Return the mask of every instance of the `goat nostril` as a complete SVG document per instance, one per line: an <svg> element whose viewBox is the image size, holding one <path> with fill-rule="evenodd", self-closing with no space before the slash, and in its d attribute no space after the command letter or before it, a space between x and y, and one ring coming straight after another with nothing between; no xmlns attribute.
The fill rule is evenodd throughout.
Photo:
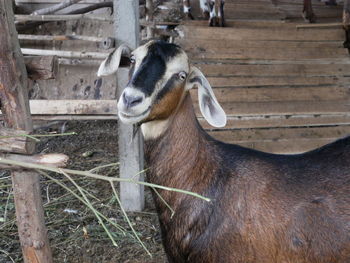
<svg viewBox="0 0 350 263"><path fill-rule="evenodd" d="M143 98L141 97L137 97L133 98L133 100L131 102L131 106L133 106L140 103L141 101L142 103Z"/></svg>
<svg viewBox="0 0 350 263"><path fill-rule="evenodd" d="M129 96L125 95L125 92L123 95L123 101L126 105L128 108L136 105L142 102L143 101L143 97L142 96L132 97L134 96Z"/></svg>

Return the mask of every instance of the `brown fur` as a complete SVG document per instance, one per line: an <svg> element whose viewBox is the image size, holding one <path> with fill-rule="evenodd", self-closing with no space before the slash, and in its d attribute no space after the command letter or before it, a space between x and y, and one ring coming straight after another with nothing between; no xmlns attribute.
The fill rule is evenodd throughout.
<svg viewBox="0 0 350 263"><path fill-rule="evenodd" d="M158 101L152 108L152 110L148 118L147 117L147 121L152 120L156 120L154 119L161 120L166 119L174 112L183 93L183 88L180 86L174 88L163 97L162 100Z"/></svg>
<svg viewBox="0 0 350 263"><path fill-rule="evenodd" d="M170 117L170 126L160 138L146 141L146 159L150 167L149 182L196 192L213 199L208 203L200 199L169 191L158 191L176 213L171 219L171 213L164 203L154 194L162 231L163 243L170 262L213 263L221 262L228 263L346 263L350 261L350 137L310 153L289 156L269 154L219 142L208 136L199 125L195 116L190 96L187 94L178 111Z"/></svg>

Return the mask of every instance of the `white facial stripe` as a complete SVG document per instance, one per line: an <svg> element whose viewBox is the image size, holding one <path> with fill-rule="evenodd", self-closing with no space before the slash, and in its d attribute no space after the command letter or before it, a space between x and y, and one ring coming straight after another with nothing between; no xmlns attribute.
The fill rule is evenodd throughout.
<svg viewBox="0 0 350 263"><path fill-rule="evenodd" d="M184 12L185 13L189 13L191 8L192 7L184 6L186 5L183 6Z"/></svg>
<svg viewBox="0 0 350 263"><path fill-rule="evenodd" d="M135 74L140 66L144 58L147 56L148 52L148 48L152 43L153 45L154 41L151 41L146 44L142 46L139 47L132 52L131 55L133 55L135 58L134 74Z"/></svg>

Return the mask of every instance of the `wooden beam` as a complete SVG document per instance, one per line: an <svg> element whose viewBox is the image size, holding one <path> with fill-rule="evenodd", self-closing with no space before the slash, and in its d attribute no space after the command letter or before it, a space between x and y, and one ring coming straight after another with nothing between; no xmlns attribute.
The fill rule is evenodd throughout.
<svg viewBox="0 0 350 263"><path fill-rule="evenodd" d="M8 0L0 0L0 86L0 106L4 114L4 120L8 127L25 130L29 132L32 130L32 122L29 108L27 75L23 58L19 45L12 7ZM36 172L22 171L12 171L12 180L19 237L23 254L24 263L51 263L53 262L45 225L44 220L44 213L40 191L39 176Z"/></svg>
<svg viewBox="0 0 350 263"><path fill-rule="evenodd" d="M37 10L30 15L40 15L51 14L57 11L61 10L74 4L83 1L81 0L65 0L60 3L53 6L52 6L38 10Z"/></svg>
<svg viewBox="0 0 350 263"><path fill-rule="evenodd" d="M28 77L29 78L33 80L45 80L52 79L56 78L58 70L58 58L55 56L28 56L23 58L27 69Z"/></svg>
<svg viewBox="0 0 350 263"><path fill-rule="evenodd" d="M120 177L125 178L134 178L137 180L143 180L143 174L139 172L143 170L143 142L140 134L138 131L133 140L133 135L134 131L132 126L118 122L118 132L119 136L118 141L119 147ZM139 0L131 0L127 1L123 0L114 0L114 9L115 27L117 46L121 44L126 44L131 49L135 49L139 44ZM124 208L129 211L139 211L143 209L144 205L144 190L142 186L128 183L121 183L120 190L121 200ZM118 95L120 95L128 80L128 69L120 69L117 74L118 84Z"/></svg>
<svg viewBox="0 0 350 263"><path fill-rule="evenodd" d="M117 115L117 100L30 100L31 109L31 113L35 115L67 115L71 114L80 115L98 115L102 113L108 115Z"/></svg>
<svg viewBox="0 0 350 263"><path fill-rule="evenodd" d="M35 150L35 141L26 136L30 134L27 131L23 130L18 130L1 127L0 128L0 152L18 153L23 154L33 154Z"/></svg>
<svg viewBox="0 0 350 263"><path fill-rule="evenodd" d="M78 58L97 59L101 59L99 60L105 59L108 55L110 53L104 52L88 52L70 51L56 50L38 49L22 48L21 50L24 55L28 55L47 56L54 56L72 58Z"/></svg>
<svg viewBox="0 0 350 263"><path fill-rule="evenodd" d="M65 167L67 163L69 158L67 155L61 154L44 154L34 155L28 156L30 155L9 154L0 154L0 161L2 158L10 160L25 162L35 164L43 165L53 167ZM0 169L11 169L15 170L18 169L23 170L23 168L19 168L19 167L2 164L0 162Z"/></svg>
<svg viewBox="0 0 350 263"><path fill-rule="evenodd" d="M16 22L20 23L31 22L35 21L38 22L42 22L47 21L45 22L64 21L86 19L102 21L111 22L110 18L99 15L83 14L74 14L72 15L15 15Z"/></svg>

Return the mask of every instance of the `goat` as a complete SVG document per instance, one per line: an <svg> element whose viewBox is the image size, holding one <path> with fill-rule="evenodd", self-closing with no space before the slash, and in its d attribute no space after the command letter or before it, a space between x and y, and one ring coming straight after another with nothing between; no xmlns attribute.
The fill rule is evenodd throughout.
<svg viewBox="0 0 350 263"><path fill-rule="evenodd" d="M201 127L196 118L189 91L197 86L199 107L205 119L215 127L223 127L226 123L226 115L217 100L209 83L200 70L189 64L187 54L177 45L159 41L151 41L133 51L130 58L130 79L118 102L119 121L140 126L145 142L145 159L149 166L148 182L195 192L210 198L211 202L174 192L159 191L160 195L175 212L173 216L165 204L157 194L153 195L159 219L164 247L169 262L214 263L220 262L229 263L350 263L350 137L344 138L320 148L306 153L293 155L280 155L263 152L217 141L208 135ZM101 65L98 72L99 76L113 74L118 68L121 54L128 50L122 46L108 57Z"/></svg>
<svg viewBox="0 0 350 263"><path fill-rule="evenodd" d="M200 7L203 13L203 15L205 19L209 19L209 23L208 21L209 26L219 26L224 27L225 25L224 10L224 5L225 1L223 0L200 0ZM190 0L183 0L183 8L184 12L187 16L189 18L193 20L194 18L192 14L191 13L191 9Z"/></svg>

